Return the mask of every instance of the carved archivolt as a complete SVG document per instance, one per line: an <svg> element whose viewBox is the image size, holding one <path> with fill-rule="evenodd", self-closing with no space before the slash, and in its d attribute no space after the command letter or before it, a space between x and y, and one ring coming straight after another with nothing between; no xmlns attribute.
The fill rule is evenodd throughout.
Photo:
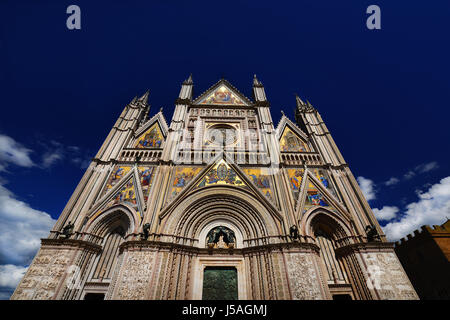
<svg viewBox="0 0 450 320"><path fill-rule="evenodd" d="M315 230L318 225L324 226L329 228L334 238L337 239L343 238L352 235L350 225L350 221L334 212L321 207L319 208L313 208L309 210L305 213L301 219L300 224L303 234L307 236L314 237Z"/></svg>
<svg viewBox="0 0 450 320"><path fill-rule="evenodd" d="M232 230L236 232L236 237L241 233L243 238L243 245L246 246L246 240L253 239L263 238L280 234L280 224L265 206L245 192L236 188L218 187L214 187L198 191L185 198L171 214L164 221L160 232L164 234L174 234L180 237L193 238L201 241L200 234L204 231L207 226L216 221L220 220L224 222L228 222Z"/></svg>
<svg viewBox="0 0 450 320"><path fill-rule="evenodd" d="M125 231L125 235L131 233L136 232L139 224L136 214L132 212L129 208L124 205L118 205L113 207L112 207L97 217L88 224L85 231L90 234L94 234L101 237L104 237L113 230L120 226L124 227Z"/></svg>

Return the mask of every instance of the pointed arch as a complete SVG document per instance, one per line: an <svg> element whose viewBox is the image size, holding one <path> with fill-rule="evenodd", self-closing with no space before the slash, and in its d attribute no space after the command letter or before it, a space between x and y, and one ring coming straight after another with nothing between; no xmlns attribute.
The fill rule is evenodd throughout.
<svg viewBox="0 0 450 320"><path fill-rule="evenodd" d="M118 204L103 211L101 215L95 215L90 217L87 222L85 226L83 231L90 234L103 238L108 234L120 227L123 229L124 236L132 233L136 233L139 226L140 221L137 213L134 209L125 204Z"/></svg>
<svg viewBox="0 0 450 320"><path fill-rule="evenodd" d="M351 225L351 221L346 217L342 215L323 207L313 207L306 211L299 222L299 224L302 228L302 233L307 236L314 238L315 228L321 223L327 226L326 228L338 239L339 239L353 235Z"/></svg>

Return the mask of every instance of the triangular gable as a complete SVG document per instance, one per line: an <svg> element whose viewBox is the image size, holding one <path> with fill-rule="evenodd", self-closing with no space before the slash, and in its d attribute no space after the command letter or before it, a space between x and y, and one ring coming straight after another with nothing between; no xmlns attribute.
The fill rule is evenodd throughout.
<svg viewBox="0 0 450 320"><path fill-rule="evenodd" d="M135 149L136 148L161 148L164 141L164 137L158 122L155 122L152 126L143 133L139 137L134 144Z"/></svg>
<svg viewBox="0 0 450 320"><path fill-rule="evenodd" d="M272 202L267 199L261 191L257 188L240 168L233 163L227 163L223 158L223 154L220 154L215 157L215 162L214 162L203 168L180 191L161 212L159 218L162 219L168 214L173 211L186 195L192 191L208 187L221 186L232 186L244 189L252 193L266 206L275 217L281 221L282 217Z"/></svg>
<svg viewBox="0 0 450 320"><path fill-rule="evenodd" d="M287 126L302 139L307 142L308 138L308 137L306 133L301 129L283 113L283 114L276 128L276 130L277 138L280 140Z"/></svg>
<svg viewBox="0 0 450 320"><path fill-rule="evenodd" d="M213 185L231 185L241 187L247 187L246 183L244 183L242 179L236 172L225 160L221 159L212 167L208 170L201 180L195 187L203 187Z"/></svg>
<svg viewBox="0 0 450 320"><path fill-rule="evenodd" d="M233 86L226 80L222 79L210 88L196 99L193 104L206 105L219 105L224 106L228 105L241 106L248 106L252 104L252 102L242 94Z"/></svg>
<svg viewBox="0 0 450 320"><path fill-rule="evenodd" d="M249 178L253 183L262 193L266 198L275 203L275 198L273 194L273 190L271 181L272 181L271 176L267 174L269 169L265 168L243 168L242 170Z"/></svg>
<svg viewBox="0 0 450 320"><path fill-rule="evenodd" d="M346 210L325 186L325 184L317 179L312 172L308 169L305 174L304 189L302 193L303 197L303 201L299 204L302 208L302 214L312 208L323 207L331 211L333 211L346 217L350 217L350 214Z"/></svg>
<svg viewBox="0 0 450 320"><path fill-rule="evenodd" d="M93 219L107 209L118 204L124 204L133 209L138 215L139 219L142 219L142 215L146 208L146 204L149 194L154 175L154 167L129 167L121 166L115 168L107 182L104 194L89 211L88 216L93 214L89 219ZM124 174L118 174L118 172L128 172Z"/></svg>
<svg viewBox="0 0 450 320"><path fill-rule="evenodd" d="M286 125L281 136L280 141L280 150L282 151L293 152L310 152L311 150L310 148L304 139L303 139L288 126Z"/></svg>

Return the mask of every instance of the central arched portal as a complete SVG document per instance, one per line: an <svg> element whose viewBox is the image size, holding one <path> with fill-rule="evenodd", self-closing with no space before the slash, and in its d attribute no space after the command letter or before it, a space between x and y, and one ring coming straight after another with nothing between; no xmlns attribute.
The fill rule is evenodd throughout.
<svg viewBox="0 0 450 320"><path fill-rule="evenodd" d="M246 190L223 186L219 187L207 187L189 195L184 199L168 214L162 226L162 233L175 235L179 238L194 239L194 246L200 249L199 254L194 259L191 271L192 286L189 295L191 299L220 300L249 299L252 295L248 290L248 283L251 277L246 260L242 249L266 245L271 238L275 239L280 233L280 219L262 201Z"/></svg>

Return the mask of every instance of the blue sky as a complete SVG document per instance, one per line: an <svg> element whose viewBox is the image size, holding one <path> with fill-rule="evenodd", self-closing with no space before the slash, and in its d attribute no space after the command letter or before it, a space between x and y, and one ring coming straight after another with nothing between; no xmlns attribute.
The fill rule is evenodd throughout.
<svg viewBox="0 0 450 320"><path fill-rule="evenodd" d="M160 1L7 1L0 2L0 102L2 113L0 120L0 227L3 235L0 239L0 297L7 298L37 250L40 237L45 237L78 183L88 162L95 154L123 108L134 97L150 89L151 115L163 108L169 122L181 83L192 72L194 80L194 95L198 95L223 76L250 98L252 78L255 73L265 86L276 125L283 111L293 120L296 93L313 104L322 115L344 157L360 183L386 232L394 241L424 224L441 224L450 213L449 115L450 87L450 47L447 36L450 2L432 3L421 1L301 1L289 2L255 1L226 2L198 1L194 2ZM66 8L73 3L81 7L81 30L68 30ZM381 30L368 30L366 9L371 3L381 7ZM10 241L21 235L24 241Z"/></svg>

